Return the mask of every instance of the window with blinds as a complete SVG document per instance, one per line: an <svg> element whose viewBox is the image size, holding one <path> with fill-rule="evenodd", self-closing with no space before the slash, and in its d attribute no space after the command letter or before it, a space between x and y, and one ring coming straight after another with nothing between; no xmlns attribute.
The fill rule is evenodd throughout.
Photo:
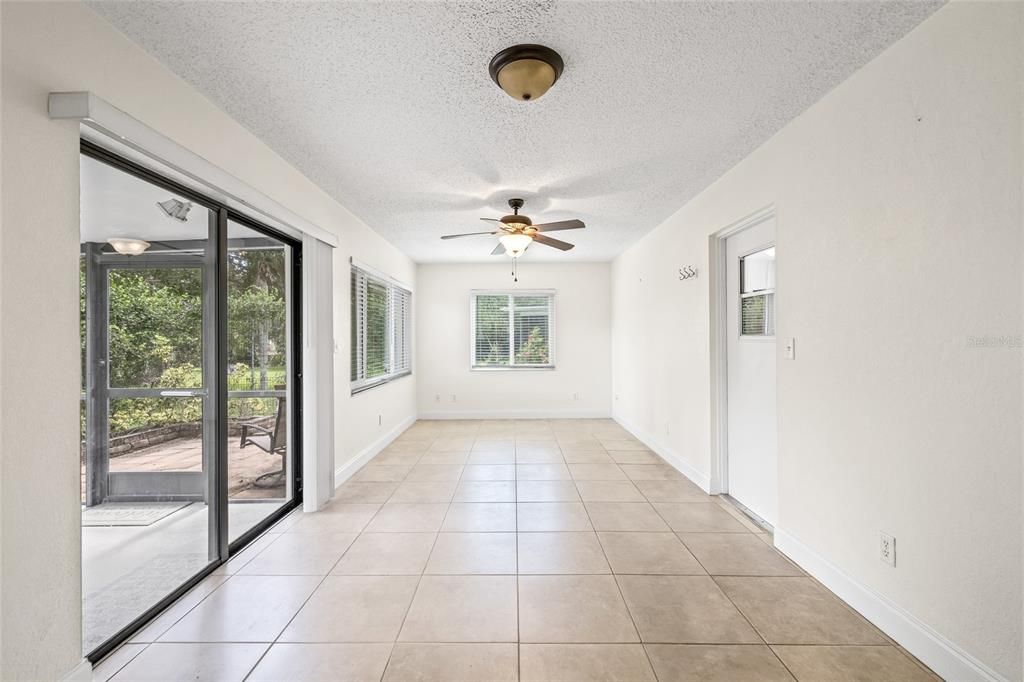
<svg viewBox="0 0 1024 682"><path fill-rule="evenodd" d="M740 258L740 336L762 336L769 337L775 335L775 247L770 247Z"/></svg>
<svg viewBox="0 0 1024 682"><path fill-rule="evenodd" d="M411 319L411 292L396 283L367 271L353 264L351 268L351 386L354 393L411 373L412 362L411 351L412 330Z"/></svg>
<svg viewBox="0 0 1024 682"><path fill-rule="evenodd" d="M554 368L554 292L545 291L531 292L505 292L483 291L473 293L471 297L471 367L482 369Z"/></svg>

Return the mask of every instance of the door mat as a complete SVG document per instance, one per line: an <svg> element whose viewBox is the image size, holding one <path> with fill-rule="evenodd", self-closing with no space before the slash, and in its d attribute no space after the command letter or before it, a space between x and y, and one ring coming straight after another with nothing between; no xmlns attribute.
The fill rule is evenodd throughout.
<svg viewBox="0 0 1024 682"><path fill-rule="evenodd" d="M155 503L137 502L111 502L83 509L82 514L82 527L111 526L148 526L178 511L192 503L186 502Z"/></svg>

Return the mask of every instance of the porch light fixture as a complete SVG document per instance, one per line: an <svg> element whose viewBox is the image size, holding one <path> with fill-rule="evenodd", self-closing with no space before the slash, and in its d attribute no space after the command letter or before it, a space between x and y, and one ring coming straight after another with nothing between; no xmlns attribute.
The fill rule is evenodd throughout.
<svg viewBox="0 0 1024 682"><path fill-rule="evenodd" d="M107 240L110 245L118 254L134 256L139 255L146 251L150 246L150 242L139 239L115 237Z"/></svg>
<svg viewBox="0 0 1024 682"><path fill-rule="evenodd" d="M489 73L497 85L510 96L521 101L532 101L544 95L562 74L564 63L560 55L549 47L535 44L521 44L504 49L493 57L489 66Z"/></svg>
<svg viewBox="0 0 1024 682"><path fill-rule="evenodd" d="M192 207L192 202L184 202L176 198L172 198L161 202L157 202L157 206L169 217L182 222L186 222L188 214Z"/></svg>
<svg viewBox="0 0 1024 682"><path fill-rule="evenodd" d="M506 254L514 259L523 255L528 246L532 243L532 239L529 235L521 233L506 234L499 237L499 241L505 248Z"/></svg>

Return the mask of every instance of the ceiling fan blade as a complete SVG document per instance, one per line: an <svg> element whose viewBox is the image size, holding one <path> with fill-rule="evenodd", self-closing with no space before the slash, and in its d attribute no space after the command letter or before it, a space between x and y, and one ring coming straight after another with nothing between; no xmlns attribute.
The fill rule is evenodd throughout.
<svg viewBox="0 0 1024 682"><path fill-rule="evenodd" d="M560 240L544 236L540 234L535 234L532 238L534 242L540 243L563 251L567 251L575 247L574 245Z"/></svg>
<svg viewBox="0 0 1024 682"><path fill-rule="evenodd" d="M459 234L445 235L440 238L444 240L462 237L468 236L485 235L489 235L500 234L500 232L486 231L482 232L466 233Z"/></svg>
<svg viewBox="0 0 1024 682"><path fill-rule="evenodd" d="M536 225L532 226L539 232L545 232L561 230L581 229L585 228L585 224L581 221L577 219L561 221Z"/></svg>
<svg viewBox="0 0 1024 682"><path fill-rule="evenodd" d="M491 255L504 255L506 252L505 245L499 242L495 248L491 253Z"/></svg>
<svg viewBox="0 0 1024 682"><path fill-rule="evenodd" d="M483 221L501 222L501 220L500 219L490 218L483 218L483 217L479 219Z"/></svg>

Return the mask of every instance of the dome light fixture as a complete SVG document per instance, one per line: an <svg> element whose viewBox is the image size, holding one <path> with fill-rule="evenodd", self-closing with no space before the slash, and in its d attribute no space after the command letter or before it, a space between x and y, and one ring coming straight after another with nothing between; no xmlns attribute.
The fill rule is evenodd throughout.
<svg viewBox="0 0 1024 682"><path fill-rule="evenodd" d="M544 95L562 74L564 63L560 55L552 49L542 45L532 44L521 44L506 48L495 55L489 64L489 73L497 85L510 96L521 101L532 101Z"/></svg>
<svg viewBox="0 0 1024 682"><path fill-rule="evenodd" d="M123 255L136 256L141 254L147 250L150 246L149 242L144 240L124 237L115 237L107 240L111 247L118 253Z"/></svg>
<svg viewBox="0 0 1024 682"><path fill-rule="evenodd" d="M506 254L514 259L522 256L533 240L529 235L521 233L504 234L499 238L499 242L505 247Z"/></svg>

